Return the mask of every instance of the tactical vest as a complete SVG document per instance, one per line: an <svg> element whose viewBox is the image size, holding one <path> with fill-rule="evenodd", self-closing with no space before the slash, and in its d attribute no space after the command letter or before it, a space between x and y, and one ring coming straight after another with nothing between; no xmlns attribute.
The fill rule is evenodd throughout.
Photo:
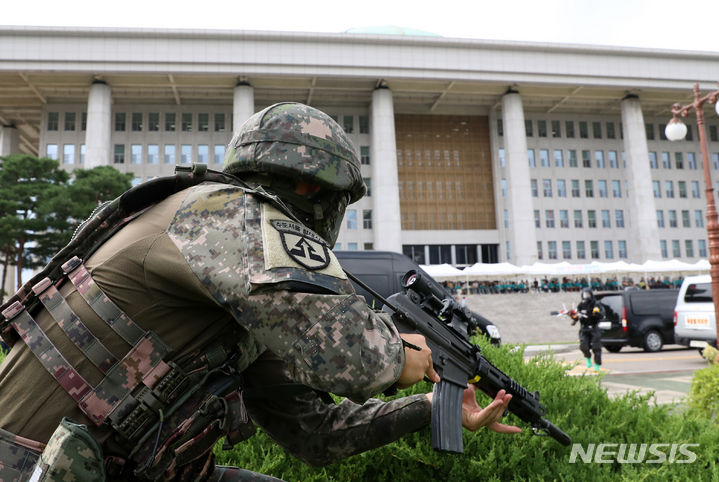
<svg viewBox="0 0 719 482"><path fill-rule="evenodd" d="M259 188L253 189L234 176L210 170L204 165L197 164L190 167L177 167L175 175L152 180L134 187L116 199L100 207L79 227L69 244L57 253L43 270L20 288L0 309L5 319L0 324L1 336L10 346L20 339L25 342L43 366L72 398L87 417L98 427L110 427L114 433L114 440L128 452L126 458L105 457L104 464L110 478L135 478L152 480L170 475L177 476L179 468L193 466L194 474L213 469L203 457L211 456L211 448L223 435L230 446L252 435L255 429L248 421L242 398L239 375L231 369L230 363L242 335L241 330L233 329L187 365L181 367L169 361L172 349L151 331L145 331L128 317L97 285L83 263L105 241L148 208L175 193L205 181L211 181L234 185L271 203L294 219L279 199ZM88 305L111 329L132 347L120 361L97 339L72 310L57 288L66 282L72 283ZM95 387L88 383L62 355L35 321L33 315L44 307L69 338L105 376ZM12 480L32 471L43 444L0 431L0 480Z"/></svg>

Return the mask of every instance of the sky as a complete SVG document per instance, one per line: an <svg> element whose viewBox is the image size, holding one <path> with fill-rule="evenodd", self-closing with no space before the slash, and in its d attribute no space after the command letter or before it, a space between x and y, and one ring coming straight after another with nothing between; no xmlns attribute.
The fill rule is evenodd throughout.
<svg viewBox="0 0 719 482"><path fill-rule="evenodd" d="M0 15L0 26L31 26L173 28L291 31L340 33L352 28L394 26L416 29L452 38L562 43L719 52L717 0L694 0L685 3L667 0L517 0L491 2L484 0L433 1L421 0L262 0L256 1L230 0L109 0L27 0L6 2Z"/></svg>

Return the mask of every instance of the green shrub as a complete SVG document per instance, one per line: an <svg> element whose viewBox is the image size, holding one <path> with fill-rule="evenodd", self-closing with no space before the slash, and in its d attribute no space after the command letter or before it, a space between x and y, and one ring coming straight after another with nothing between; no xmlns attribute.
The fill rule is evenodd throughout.
<svg viewBox="0 0 719 482"><path fill-rule="evenodd" d="M704 416L712 419L719 423L719 364L713 364L708 367L697 371L692 382L690 393L689 407L693 410L695 410Z"/></svg>
<svg viewBox="0 0 719 482"><path fill-rule="evenodd" d="M429 427L391 444L321 468L307 466L278 447L261 431L254 437L229 451L216 450L219 463L239 466L291 481L400 480L632 480L719 480L719 427L699 412L654 404L650 396L633 393L610 399L595 375L573 377L566 375L566 366L549 355L538 356L528 363L524 362L522 348L512 351L509 346L496 348L480 340L484 355L498 367L528 389L541 391L541 402L547 407L547 418L567 433L586 450L587 444L653 444L700 444L689 449L698 456L694 463L635 464L570 462L571 447L565 447L548 437L532 437L530 428L511 414L504 422L521 426L524 433L516 435L501 435L483 428L474 434L464 430L465 453L460 456L432 451ZM431 390L430 384L421 384L403 393L408 394ZM488 403L488 398L483 396L479 403ZM668 456L669 448L661 449Z"/></svg>

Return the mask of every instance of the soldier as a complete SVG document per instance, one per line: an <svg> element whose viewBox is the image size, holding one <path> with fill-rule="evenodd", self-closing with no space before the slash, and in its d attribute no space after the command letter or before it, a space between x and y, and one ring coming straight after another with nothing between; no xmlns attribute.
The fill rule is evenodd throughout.
<svg viewBox="0 0 719 482"><path fill-rule="evenodd" d="M601 353L602 349L601 340L601 332L598 325L602 317L600 308L594 297L593 292L588 288L583 288L581 291L582 298L575 311L572 312L571 316L573 320L572 325L580 321L580 329L579 333L580 345L580 349L585 357L586 367L592 368L591 353L594 352L594 370L599 372L601 364Z"/></svg>
<svg viewBox="0 0 719 482"><path fill-rule="evenodd" d="M95 215L44 271L49 277L27 284L4 307L4 336L19 336L0 370L0 438L10 450L0 450L0 478L36 474L87 476L89 480L238 480L248 473L236 468L215 469L212 447L223 435L230 446L252 435L257 424L282 446L306 462L319 465L385 444L430 423L431 395L415 395L385 403L369 397L393 386L406 387L424 378L439 381L422 335L400 335L387 315L372 311L354 292L332 251L346 206L366 194L359 163L349 139L328 115L302 104L281 102L253 115L231 141L225 161L225 172L175 192L161 192L167 184L132 190ZM518 428L497 424L511 397L502 391L486 409L479 408L470 389L463 405L463 422L471 431L485 425L499 432L519 432ZM130 217L114 213L127 204L137 206ZM335 406L327 392L348 398ZM52 263L63 264L60 276ZM203 179L201 168L192 175Z"/></svg>

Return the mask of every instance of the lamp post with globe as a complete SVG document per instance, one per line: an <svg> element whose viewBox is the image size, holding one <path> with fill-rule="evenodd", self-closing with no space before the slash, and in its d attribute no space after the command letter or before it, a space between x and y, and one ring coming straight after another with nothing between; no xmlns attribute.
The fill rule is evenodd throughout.
<svg viewBox="0 0 719 482"><path fill-rule="evenodd" d="M703 107L705 103L715 104L715 110L719 116L719 104L716 100L719 96L719 89L702 96L699 89L699 84L695 83L693 87L694 101L685 105L677 103L673 105L672 110L673 117L665 128L665 136L671 141L683 140L687 133L687 126L681 121L681 117L687 117L692 109L696 113L698 133L702 155L702 160L706 190L705 191L707 207L707 230L709 249L710 274L712 281L712 297L714 301L715 317L715 324L717 332L717 340L719 340L719 225L710 172L708 150L705 132Z"/></svg>

